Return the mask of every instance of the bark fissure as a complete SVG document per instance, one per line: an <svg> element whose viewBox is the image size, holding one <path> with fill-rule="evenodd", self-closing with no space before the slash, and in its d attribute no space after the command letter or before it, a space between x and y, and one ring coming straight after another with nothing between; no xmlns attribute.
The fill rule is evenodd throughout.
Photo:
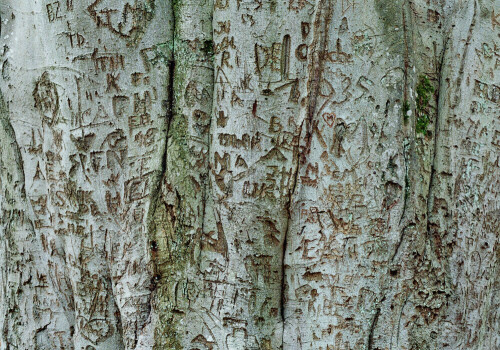
<svg viewBox="0 0 500 350"><path fill-rule="evenodd" d="M474 28L476 24L477 8L477 0L472 0L474 5L471 23L469 27L466 41L463 52L461 53L461 57L460 66L458 72L457 82L456 84L460 94L455 96L455 100L453 102L454 107L460 103L461 99L461 86L464 73L466 59L468 55L470 43L471 43Z"/></svg>
<svg viewBox="0 0 500 350"><path fill-rule="evenodd" d="M367 350L372 350L373 348L373 339L378 320L379 316L380 316L381 308L379 307L377 307L370 326L367 342Z"/></svg>
<svg viewBox="0 0 500 350"><path fill-rule="evenodd" d="M166 174L167 170L168 158L168 146L170 135L170 130L172 122L174 118L174 110L175 106L174 95L174 90L175 68L175 59L172 59L169 63L168 69L169 71L169 80L167 88L168 90L168 105L166 113L166 138L164 154L162 158L162 166L161 170L162 178ZM173 39L173 46L172 55L176 54L175 53L175 39Z"/></svg>
<svg viewBox="0 0 500 350"><path fill-rule="evenodd" d="M396 334L396 347L400 346L399 345L399 339L400 333L401 321L404 309L408 301L408 296L406 296L404 301L401 307L400 311L398 315L397 329ZM391 339L390 350L392 350L392 336Z"/></svg>
<svg viewBox="0 0 500 350"><path fill-rule="evenodd" d="M15 0L1 1L0 56L2 65L0 103L0 212L0 267L0 350L38 348L143 350L162 349L394 349L494 348L499 342L496 321L498 272L497 202L499 126L495 111L498 104L498 33L500 21L493 1L365 0L270 1L190 0L93 0L86 4L72 0L23 3Z"/></svg>
<svg viewBox="0 0 500 350"><path fill-rule="evenodd" d="M291 177L292 181L290 188L288 190L288 199L286 207L287 211L287 219L284 232L281 267L281 285L280 308L281 318L283 325L282 338L284 335L286 317L285 313L286 289L286 265L285 261L286 259L287 239L290 234L290 221L292 220L293 202L293 196L297 188L300 165L300 146L299 141L304 122L304 120L301 124L296 136L297 138L297 143L294 147L293 157L294 161L293 172ZM283 345L283 338L282 343Z"/></svg>
<svg viewBox="0 0 500 350"><path fill-rule="evenodd" d="M412 223L408 223L408 224L404 226L401 230L401 234L396 244L393 255L391 256L390 261L393 264L400 250L400 248L406 236L406 230L414 228L416 226Z"/></svg>
<svg viewBox="0 0 500 350"><path fill-rule="evenodd" d="M403 106L408 102L408 69L410 65L409 58L408 40L407 33L406 12L405 7L409 6L408 5L408 1L404 1L402 5L402 13L403 29L404 45L405 49L404 56L404 75ZM403 118L406 119L407 115L403 115ZM405 113L404 107L403 112Z"/></svg>
<svg viewBox="0 0 500 350"><path fill-rule="evenodd" d="M429 185L427 196L427 208L426 217L427 223L426 225L427 235L430 235L430 218L433 207L433 192L435 188L437 160L437 154L439 151L440 124L442 121L441 119L447 117L442 115L440 105L442 102L440 98L444 89L442 76L444 63L444 59L446 55L447 45L447 39L445 39L439 62L437 78L437 91L436 96L437 106L435 112L435 124L433 135L433 150L431 160L431 167Z"/></svg>
<svg viewBox="0 0 500 350"><path fill-rule="evenodd" d="M403 103L402 107L403 115L403 121L404 125L410 117L406 114L411 110L411 107L408 96L408 88L409 84L408 80L409 76L408 70L410 66L410 62L408 42L408 30L406 20L406 7L409 7L408 1L404 1L402 5L403 36L404 38L404 75L403 98ZM402 193L403 199L403 206L399 222L400 226L405 217L408 204L408 199L410 191L410 186L408 176L409 176L408 172L409 164L408 152L409 144L405 138L403 146L403 151L405 174L404 184ZM399 242L403 239L401 237ZM398 243L397 250L399 247Z"/></svg>

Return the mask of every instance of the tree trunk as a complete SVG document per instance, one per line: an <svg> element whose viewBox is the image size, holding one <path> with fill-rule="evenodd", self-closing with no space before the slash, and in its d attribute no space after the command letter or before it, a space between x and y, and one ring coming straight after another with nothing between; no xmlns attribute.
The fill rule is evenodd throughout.
<svg viewBox="0 0 500 350"><path fill-rule="evenodd" d="M0 285L0 349L203 349L207 350L270 349L370 350L500 349L500 70L500 9L494 0L318 0L314 1L168 0L2 0L0 36L2 72L0 83Z"/></svg>

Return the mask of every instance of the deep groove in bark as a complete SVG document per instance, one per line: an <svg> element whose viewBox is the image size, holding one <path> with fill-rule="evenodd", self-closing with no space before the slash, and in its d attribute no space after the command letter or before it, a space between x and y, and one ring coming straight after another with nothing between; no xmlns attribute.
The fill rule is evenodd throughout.
<svg viewBox="0 0 500 350"><path fill-rule="evenodd" d="M332 0L244 3L221 0L191 3L132 0L120 20L122 1L98 0L90 19L86 5L73 13L72 0L18 7L16 0L6 0L2 14L3 74L2 89L10 110L0 124L5 143L0 146L3 220L1 228L3 310L2 344L8 348L52 348L49 337L59 334L61 347L87 347L78 330L63 323L87 314L84 303L109 298L109 321L103 304L102 322L115 327L108 343L89 347L142 348L141 343L155 340L155 348L243 348L288 349L333 347L354 349L450 347L468 343L471 347L492 346L498 341L491 323L497 265L494 211L497 170L494 105L497 101L494 62L497 43L498 15L492 14L492 2L371 1L364 4ZM62 182L69 177L74 185L69 191L88 191L91 197L102 199L108 188L114 202L98 201L103 216L88 221L91 233L102 220L124 221L116 226L100 225L99 243L82 241L99 256L103 239L106 267L95 262L107 290L92 295L88 277L71 271L86 272L85 259L74 244L81 239L68 229L63 215L75 214L71 224L88 218L72 212L80 198L52 198L63 186L53 186L47 174L50 167ZM431 121L422 136L415 133L415 115L399 116L400 99L414 107L414 79L425 72L436 90L427 106ZM32 104L31 86L46 67L59 93L46 98L61 104L59 122L48 125ZM138 30L152 35L127 39L107 27L104 16L133 26L155 3L162 6L156 27ZM96 133L97 141L81 153L81 170L68 163L76 128L68 131L68 122L84 124L82 134ZM91 63L92 45L103 55L123 55L121 68L102 62L119 85L106 87L106 72ZM136 124L135 94L145 101L151 87L154 97L147 110L153 124ZM269 239L251 219L254 209L265 211L274 226ZM110 150L97 143L113 128L120 128L124 137ZM220 183L214 180L216 151L230 154ZM47 154L62 131L61 163L49 164ZM102 153L93 178L83 157ZM80 31L87 41L83 47L74 47L74 34L60 33L67 24L68 31ZM46 196L50 219L44 218L34 201ZM138 272L138 288L147 287L152 269L151 290L128 290ZM231 237L210 251L205 240L222 241L222 230ZM40 300L50 316L31 317ZM18 54L29 48L33 36L33 63ZM66 242L75 246L74 261L59 259L69 252ZM253 161L271 147L277 158ZM102 120L114 119L109 128L87 123ZM148 80L136 85L128 74L143 75ZM134 237L132 255L119 254ZM136 179L146 187L132 199ZM38 46L37 30L52 41ZM374 149L368 131L381 139ZM295 82L287 102L283 90ZM86 294L76 302L81 281ZM51 278L38 289L36 278ZM386 294L390 300L384 303L377 297ZM216 64L204 58L216 54ZM247 221L240 232L239 220ZM139 310L128 314L129 305ZM151 249L143 249L148 238Z"/></svg>
<svg viewBox="0 0 500 350"><path fill-rule="evenodd" d="M168 93L168 104L166 118L167 118L166 133L167 140L165 146L165 154L162 160L162 174L165 174L167 170L168 152L168 143L170 135L170 128L172 121L174 117L174 89L173 87L175 75L175 61L174 56L169 63L169 69L168 67L169 72ZM172 56L175 52L175 43L174 45L174 51L172 52Z"/></svg>
<svg viewBox="0 0 500 350"><path fill-rule="evenodd" d="M294 148L294 163L295 163L292 176L293 182L290 187L288 192L287 213L287 220L284 232L282 255L281 278L281 286L280 309L281 317L283 324L283 331L282 336L284 335L285 321L285 312L284 308L285 302L285 288L286 282L285 277L285 262L287 243L287 238L289 234L290 225L290 221L292 217L292 199L296 189L298 181L298 175L300 167L300 148L298 144ZM301 138L300 137L303 125L303 122L299 129L297 138ZM282 343L283 345L283 338Z"/></svg>
<svg viewBox="0 0 500 350"><path fill-rule="evenodd" d="M462 78L464 73L465 67L465 62L468 55L469 48L472 38L472 33L476 23L477 11L477 4L476 0L473 0L474 4L474 9L471 23L469 27L466 41L462 55L456 85L459 90L462 82ZM459 104L461 97L461 91L459 96L455 95L455 99L453 102L455 108Z"/></svg>
<svg viewBox="0 0 500 350"><path fill-rule="evenodd" d="M330 23L332 15L332 7L331 0L320 0L314 25L313 40L312 46L316 46L319 40L319 52L311 52L311 60L309 72L309 80L307 84L308 97L308 101L305 120L303 120L298 131L298 138L295 152L296 156L296 162L293 176L293 183L289 192L289 196L287 206L287 211L288 215L283 239L281 275L281 285L280 312L283 325L282 336L282 348L284 348L285 318L285 287L286 283L285 266L285 256L290 227L290 222L292 215L292 199L298 183L298 175L300 171L301 165L305 163L306 156L310 152L310 148L312 139L312 132L313 122L321 79L323 71L323 58L325 54L328 40L328 27ZM302 134L304 123L306 124L305 137L306 144L304 149L301 149L300 142L300 138ZM324 20L323 29L320 29L322 19ZM324 14L325 8L325 2L327 2L326 14Z"/></svg>
<svg viewBox="0 0 500 350"><path fill-rule="evenodd" d="M407 33L407 26L406 21L405 6L407 5L407 1L403 2L402 10L403 32L405 50L404 55L404 89L403 91L404 95L404 99L403 103L406 103L408 100L408 79L409 57L408 40Z"/></svg>
<svg viewBox="0 0 500 350"><path fill-rule="evenodd" d="M370 330L368 336L367 346L367 350L372 350L373 348L373 339L374 333L378 320L381 311L381 307L377 307L376 311L370 326Z"/></svg>
<svg viewBox="0 0 500 350"><path fill-rule="evenodd" d="M212 89L212 97L210 100L211 104L210 109L210 119L208 123L207 150L206 154L207 160L205 165L206 167L205 172L201 176L203 181L202 186L202 208L201 231L201 235L203 235L205 231L206 205L207 200L207 196L211 194L209 193L210 185L210 163L209 159L211 150L212 135L211 133L212 127L212 123L217 121L217 117L214 118L214 113L213 108L214 104L213 100L215 95L216 89L214 74L215 67L213 57L208 55L212 53L208 53L206 59L211 61L212 77L211 85ZM213 44L213 26L211 26L210 38ZM210 16L210 23L214 22L213 21L213 10ZM201 245L201 237L199 242L197 243ZM198 265L200 262L198 260ZM201 259L201 253L200 256Z"/></svg>
<svg viewBox="0 0 500 350"><path fill-rule="evenodd" d="M400 249L401 245L404 240L406 232L407 229L412 228L415 226L412 224L408 224L403 227L401 231L401 234L397 243L393 254L391 258L390 257L390 262L393 263Z"/></svg>
<svg viewBox="0 0 500 350"><path fill-rule="evenodd" d="M444 63L444 58L446 54L447 45L447 41L445 41L439 64L438 71L437 79L438 81L437 85L438 85L436 97L437 105L436 112L435 125L433 135L434 138L433 151L431 162L431 169L427 201L427 209L426 218L427 222L426 226L427 234L430 235L430 217L433 205L433 198L431 198L434 191L435 181L436 173L435 175L436 163L436 155L438 151L439 125L441 119L445 116L441 116L440 101L441 89L443 89L442 82L442 70Z"/></svg>
<svg viewBox="0 0 500 350"><path fill-rule="evenodd" d="M407 1L404 1L402 7L402 11L403 31L405 51L404 54L404 76L403 99L403 113L407 113L405 112L405 106L409 105L408 96L408 70L410 63L408 43L408 30L406 21L405 6L407 6ZM405 216L408 204L408 196L410 189L408 178L408 166L409 160L407 156L407 145L405 142L403 145L404 158L405 174L404 184L402 193L403 197L403 207L399 223L400 226ZM403 122L404 124L407 117L406 114L403 117ZM402 240L401 236L396 252ZM395 252L393 259L396 254Z"/></svg>

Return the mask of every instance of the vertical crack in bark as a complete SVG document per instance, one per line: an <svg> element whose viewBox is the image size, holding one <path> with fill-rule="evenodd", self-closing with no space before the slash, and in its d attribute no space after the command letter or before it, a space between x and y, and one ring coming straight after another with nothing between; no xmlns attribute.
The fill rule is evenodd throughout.
<svg viewBox="0 0 500 350"><path fill-rule="evenodd" d="M373 338L378 319L380 315L381 309L380 307L377 307L375 314L373 318L370 326L370 330L368 336L367 346L367 350L372 350L373 348Z"/></svg>
<svg viewBox="0 0 500 350"><path fill-rule="evenodd" d="M474 0L474 9L472 18L471 23L469 27L468 34L464 48L464 53L463 51L460 64L459 73L457 79L457 83L456 85L458 89L458 95L455 95L455 99L453 102L453 107L456 107L460 103L461 97L461 91L460 87L462 82L462 78L464 73L465 67L465 62L468 55L469 48L472 38L473 30L475 26L476 22L477 12L477 1Z"/></svg>
<svg viewBox="0 0 500 350"><path fill-rule="evenodd" d="M173 117L173 87L175 66L175 62L173 59L168 62L169 79L167 87L168 92L167 95L167 99L165 107L166 111L165 117L166 121L165 128L165 137L166 135L165 145L161 159L160 169L155 187L153 191L152 199L151 204L153 213L155 211L158 203L157 202L160 198L159 194L161 190L161 186L162 180L167 172L168 148L168 143L170 127Z"/></svg>
<svg viewBox="0 0 500 350"><path fill-rule="evenodd" d="M428 236L430 232L430 217L433 206L433 198L432 198L434 191L436 174L435 173L437 159L436 155L438 150L439 142L438 138L439 136L439 125L442 117L441 108L442 101L440 101L441 97L444 96L444 89L445 91L444 80L442 78L444 62L446 55L448 42L448 38L445 38L443 49L440 59L438 74L437 104L434 137L434 142L432 159L431 164L431 170L427 200L426 227ZM457 86L460 95L456 96L455 104L459 103L461 97L460 88L465 68L465 62L468 55L470 43L472 39L473 31L476 23L477 11L477 1L474 1L474 8L471 23L468 30L467 38L461 59L458 78L457 79Z"/></svg>
<svg viewBox="0 0 500 350"><path fill-rule="evenodd" d="M151 316L154 312L154 293L158 282L159 268L156 254L157 248L156 233L157 229L155 219L160 205L162 201L161 195L163 182L167 172L168 148L170 129L173 118L174 104L174 87L175 59L174 61L175 44L174 35L172 35L172 51L168 66L167 99L164 103L165 113L165 143L161 159L160 168L152 192L150 206L148 213L147 226L148 238L150 239L149 248L152 264L152 276L150 286L151 291L150 298L150 309L149 322L152 322ZM155 331L153 328L151 336L154 343L155 335ZM175 16L173 16L173 22L175 26ZM146 328L146 323L143 328ZM155 310L159 313L161 311Z"/></svg>
<svg viewBox="0 0 500 350"><path fill-rule="evenodd" d="M414 219L406 217L407 211L409 206L411 190L410 180L410 176L409 172L411 167L411 154L414 147L414 141L410 142L406 136L403 141L404 176L404 183L402 192L403 200L403 206L398 223L399 227L401 233L397 242L396 241L394 252L389 260L389 264L393 264L398 254L402 244L406 236L406 231L410 228L414 227ZM411 23L411 4L407 1L403 1L401 10L403 33L404 48L403 59L403 109L403 130L407 130L404 125L408 124L406 112L411 109L408 94L409 86L411 83L409 80L410 57L413 58L410 54L410 47L409 38L412 30ZM387 113L388 106L386 104L386 116L385 120L388 120ZM407 17L407 10L410 14L409 19Z"/></svg>
<svg viewBox="0 0 500 350"><path fill-rule="evenodd" d="M168 143L170 135L170 129L172 121L174 117L174 88L175 66L175 59L173 56L172 59L169 63L169 68L168 66L169 73L168 92L166 118L166 141L165 145L164 156L162 160L162 177L166 174L167 170L168 154ZM175 38L174 40L172 56L175 54Z"/></svg>
<svg viewBox="0 0 500 350"><path fill-rule="evenodd" d="M431 213L433 205L433 199L432 197L435 185L437 155L439 144L439 136L441 117L442 119L440 106L441 104L440 97L443 97L441 90L446 88L443 86L442 71L444 63L444 59L446 55L447 43L446 39L444 45L439 64L438 75L437 77L438 81L438 86L436 99L437 101L436 115L434 133L434 141L432 158L431 163L431 171L430 175L427 202L427 211L426 215L427 225L426 223L427 235L430 231L430 224L429 220Z"/></svg>
<svg viewBox="0 0 500 350"><path fill-rule="evenodd" d="M396 349L399 345L399 337L400 333L401 321L404 309L408 301L408 295L407 295L401 307L398 318L398 323L396 334ZM390 350L392 350L392 338L391 336Z"/></svg>
<svg viewBox="0 0 500 350"><path fill-rule="evenodd" d="M175 65L175 61L172 59L169 63L168 69L169 71L169 80L167 88L168 90L166 110L165 119L166 117L165 134L166 138L161 163L160 170L158 174L155 186L152 192L151 206L148 226L154 230L156 230L155 223L154 223L156 212L161 202L161 194L162 184L167 172L168 148L169 134L171 122L173 118L173 85ZM153 281L158 273L158 267L153 256ZM151 245L155 246L149 248L156 250L156 242L152 240ZM154 237L154 233L150 232L150 236Z"/></svg>
<svg viewBox="0 0 500 350"><path fill-rule="evenodd" d="M286 280L285 269L286 268L285 261L287 242L287 238L289 234L290 226L290 222L292 218L292 199L296 189L298 181L298 177L300 160L300 148L297 140L297 145L294 146L293 174L291 175L292 182L289 186L288 194L287 211L287 220L285 229L284 234L282 252L281 280L281 287L280 310L283 327L282 337L284 336L285 322L285 312L284 308L286 296L285 293ZM303 126L303 122L299 129L297 138L298 136L299 140ZM283 345L283 337L282 339L282 347Z"/></svg>
<svg viewBox="0 0 500 350"><path fill-rule="evenodd" d="M404 1L402 5L402 12L403 30L403 34L405 50L404 55L404 92L403 90L404 96L404 103L408 101L408 77L409 59L409 55L407 31L406 17L405 10L405 6L407 5L407 1Z"/></svg>
<svg viewBox="0 0 500 350"><path fill-rule="evenodd" d="M390 260L390 263L393 263L400 249L401 245L404 240L406 233L406 231L407 229L415 227L416 226L412 223L405 225L402 229L402 231L399 239L397 243L393 254Z"/></svg>
<svg viewBox="0 0 500 350"><path fill-rule="evenodd" d="M409 106L408 95L408 76L409 60L408 35L408 30L406 20L405 6L409 3L405 1L402 6L402 11L403 33L405 50L404 55L404 73L403 106L403 119L406 120L406 106ZM407 204L410 188L408 177L408 165L409 161L408 156L408 143L405 139L404 146L404 157L405 175L403 191L403 207L399 223L400 226L405 216L406 212L408 203ZM398 246L398 249L402 240L401 236ZM408 224L405 224L405 228L406 228ZM393 259L396 254L395 252Z"/></svg>
<svg viewBox="0 0 500 350"><path fill-rule="evenodd" d="M287 239L290 233L292 216L293 199L298 183L298 177L301 165L305 163L307 154L309 154L312 140L312 131L318 96L323 70L324 57L328 41L328 29L333 13L332 0L319 0L314 23L313 39L311 45L310 63L308 72L309 80L307 84L308 98L306 117L302 122L298 131L297 140L297 144L294 150L294 169L291 177L293 180L289 187L287 208L288 216L284 233L282 253L281 290L280 309L283 329L282 334L282 346L284 349L284 339L286 315L285 316L286 287L286 266L285 262L287 243ZM301 149L300 141L303 129L306 122L305 139L305 148Z"/></svg>
<svg viewBox="0 0 500 350"><path fill-rule="evenodd" d="M193 110L194 103L185 103L192 83L201 84L202 91L215 91L212 55L212 28L202 33L195 27L195 34L191 33L192 21L212 21L212 13L207 12L208 4L196 2L184 3L174 0L172 4L173 18L172 56L169 66L168 100L166 128L167 137L158 198L158 212L155 216L157 222L152 225L161 235L162 227L168 236L158 254L155 274L161 281L157 303L160 322L156 331L156 346L166 346L170 348L182 348L182 344L190 335L183 320L192 319L188 314L194 310L186 310L180 297L180 292L185 296L190 309L190 292L185 286L191 283L201 283L199 270L202 235L205 229L205 219L210 209L209 177L210 127L213 120L212 115L213 100L196 99L201 110ZM192 226L187 217L191 206L197 215L196 224ZM199 10L199 16L191 18L192 6ZM198 143L199 135L202 140L202 145L193 146L191 142L195 137ZM203 113L202 123L199 115L193 112Z"/></svg>
<svg viewBox="0 0 500 350"><path fill-rule="evenodd" d="M213 53L214 52L210 51L205 54L207 55L206 59L211 61L212 77L211 83L212 87L212 96L210 100L210 109L208 125L207 140L206 161L204 165L206 167L205 171L200 176L202 179L202 202L201 235L203 235L205 231L205 224L207 205L207 198L210 186L210 163L209 159L210 157L212 137L211 133L212 127L212 123L216 121L216 118L214 118L213 102L216 91L215 78L213 73L215 69L215 66L213 57ZM213 26L211 26L210 35L210 39L213 46ZM209 23L213 23L213 11L210 11ZM199 257L198 262L198 266L200 265L201 253L200 253ZM201 252L201 238L200 239L200 252Z"/></svg>

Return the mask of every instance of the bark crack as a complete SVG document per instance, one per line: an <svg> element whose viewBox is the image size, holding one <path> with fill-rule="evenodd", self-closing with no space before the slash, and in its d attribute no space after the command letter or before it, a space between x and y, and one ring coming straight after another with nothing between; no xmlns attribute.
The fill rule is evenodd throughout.
<svg viewBox="0 0 500 350"><path fill-rule="evenodd" d="M403 31L404 43L405 47L404 58L404 79L403 102L403 120L406 121L407 116L406 114L410 107L408 99L408 74L409 62L408 33L408 27L406 23L406 18L405 7L408 3L406 0L402 5L402 11ZM406 212L408 203L408 199L410 188L409 184L408 171L408 162L409 164L408 154L409 142L405 139L404 144L404 157L405 175L403 193L403 207L399 223L400 226L405 216Z"/></svg>
<svg viewBox="0 0 500 350"><path fill-rule="evenodd" d="M292 217L292 198L297 188L300 159L300 148L298 144L294 148L294 167L293 172L291 178L293 182L292 182L288 192L287 213L287 219L286 226L284 232L283 245L282 250L281 291L280 308L281 316L283 324L283 333L284 335L285 314L284 310L285 298L285 287L286 283L285 278L285 261L287 242L287 238L289 234L290 226L290 221ZM303 122L298 131L298 138L300 138L303 126Z"/></svg>
<svg viewBox="0 0 500 350"><path fill-rule="evenodd" d="M375 314L373 318L370 326L370 330L368 335L367 350L372 350L373 348L373 338L375 329L380 315L381 309L382 308L378 307L375 312Z"/></svg>
<svg viewBox="0 0 500 350"><path fill-rule="evenodd" d="M307 155L309 154L312 140L313 125L319 91L323 70L324 57L328 41L328 28L332 17L333 11L331 0L319 0L314 21L314 27L313 38L310 48L316 48L311 50L309 72L309 80L307 85L308 101L306 113L306 117L302 122L298 131L298 138L296 147L294 150L294 159L295 165L292 176L293 182L289 188L287 208L288 215L283 240L282 256L281 289L280 309L283 326L282 335L282 347L284 347L285 322L286 318L285 311L285 304L286 298L285 291L286 287L285 262L287 242L287 238L290 232L290 222L292 218L292 210L293 204L292 199L297 187L298 181L298 176L301 164L305 163ZM300 144L301 136L304 129L304 123L306 123L305 145L303 150Z"/></svg>
<svg viewBox="0 0 500 350"><path fill-rule="evenodd" d="M433 194L435 185L437 153L438 152L439 134L440 125L439 124L441 120L440 96L442 96L441 89L445 89L442 85L442 71L446 54L447 45L448 41L446 39L443 49L439 64L438 75L437 74L438 84L437 95L436 97L437 103L435 124L434 133L434 141L432 158L431 165L431 169L428 192L427 201L427 211L426 215L427 225L426 223L427 235L430 231L430 222L429 218L432 210L433 204L432 205L433 200L432 195Z"/></svg>
<svg viewBox="0 0 500 350"><path fill-rule="evenodd" d="M406 21L405 6L407 5L407 1L405 1L402 6L402 13L403 29L404 45L405 45L404 62L404 103L407 103L408 99L408 77L409 59L408 38Z"/></svg>
<svg viewBox="0 0 500 350"><path fill-rule="evenodd" d="M394 252L390 260L391 263L393 263L400 249L402 243L405 237L406 231L407 229L415 227L416 226L412 223L406 225L402 228L402 232L400 236L399 240L396 245Z"/></svg>
<svg viewBox="0 0 500 350"><path fill-rule="evenodd" d="M205 231L205 222L207 206L207 197L210 187L210 161L209 161L211 149L212 135L211 136L212 123L217 120L214 117L214 112L213 108L214 104L213 99L215 95L216 90L216 86L214 81L213 74L211 83L212 87L212 96L210 100L211 104L210 108L207 137L206 162L204 165L206 167L206 171L200 175L202 182L202 202L201 235L203 235ZM207 54L206 59L212 61L211 67L212 73L215 69L212 53L210 50ZM213 43L213 28L211 28L210 42ZM211 13L209 24L213 22L213 13ZM198 265L200 265L200 261L198 261ZM201 253L198 257L201 258ZM200 240L201 243L201 237Z"/></svg>
<svg viewBox="0 0 500 350"><path fill-rule="evenodd" d="M465 44L464 51L461 58L460 66L458 74L457 82L456 86L457 86L459 90L459 94L455 95L455 99L453 107L456 107L460 103L461 97L461 92L460 88L462 81L463 73L464 75L466 57L468 56L469 47L472 39L473 30L475 26L476 22L477 12L477 3L478 2L474 1L474 9L471 23L469 27L467 39Z"/></svg>
<svg viewBox="0 0 500 350"><path fill-rule="evenodd" d="M172 35L172 47L171 58L168 63L168 68L167 99L162 103L165 110L165 144L161 158L160 168L157 175L154 187L151 192L150 208L148 213L147 228L148 226L149 249L152 262L152 276L150 284L151 294L155 290L159 281L159 267L156 260L158 248L157 242L155 238L157 229L155 221L158 209L161 204L161 198L162 184L165 178L167 172L168 148L170 129L173 118L174 102L174 90L173 86L174 82L175 62L174 57L175 41ZM141 332L148 326L148 322L153 322L151 315L155 312L152 303L154 295L150 294L150 303L148 321L142 326ZM136 333L134 348L138 343L137 335ZM173 20L175 26L175 15ZM150 335L154 338L154 334Z"/></svg>

